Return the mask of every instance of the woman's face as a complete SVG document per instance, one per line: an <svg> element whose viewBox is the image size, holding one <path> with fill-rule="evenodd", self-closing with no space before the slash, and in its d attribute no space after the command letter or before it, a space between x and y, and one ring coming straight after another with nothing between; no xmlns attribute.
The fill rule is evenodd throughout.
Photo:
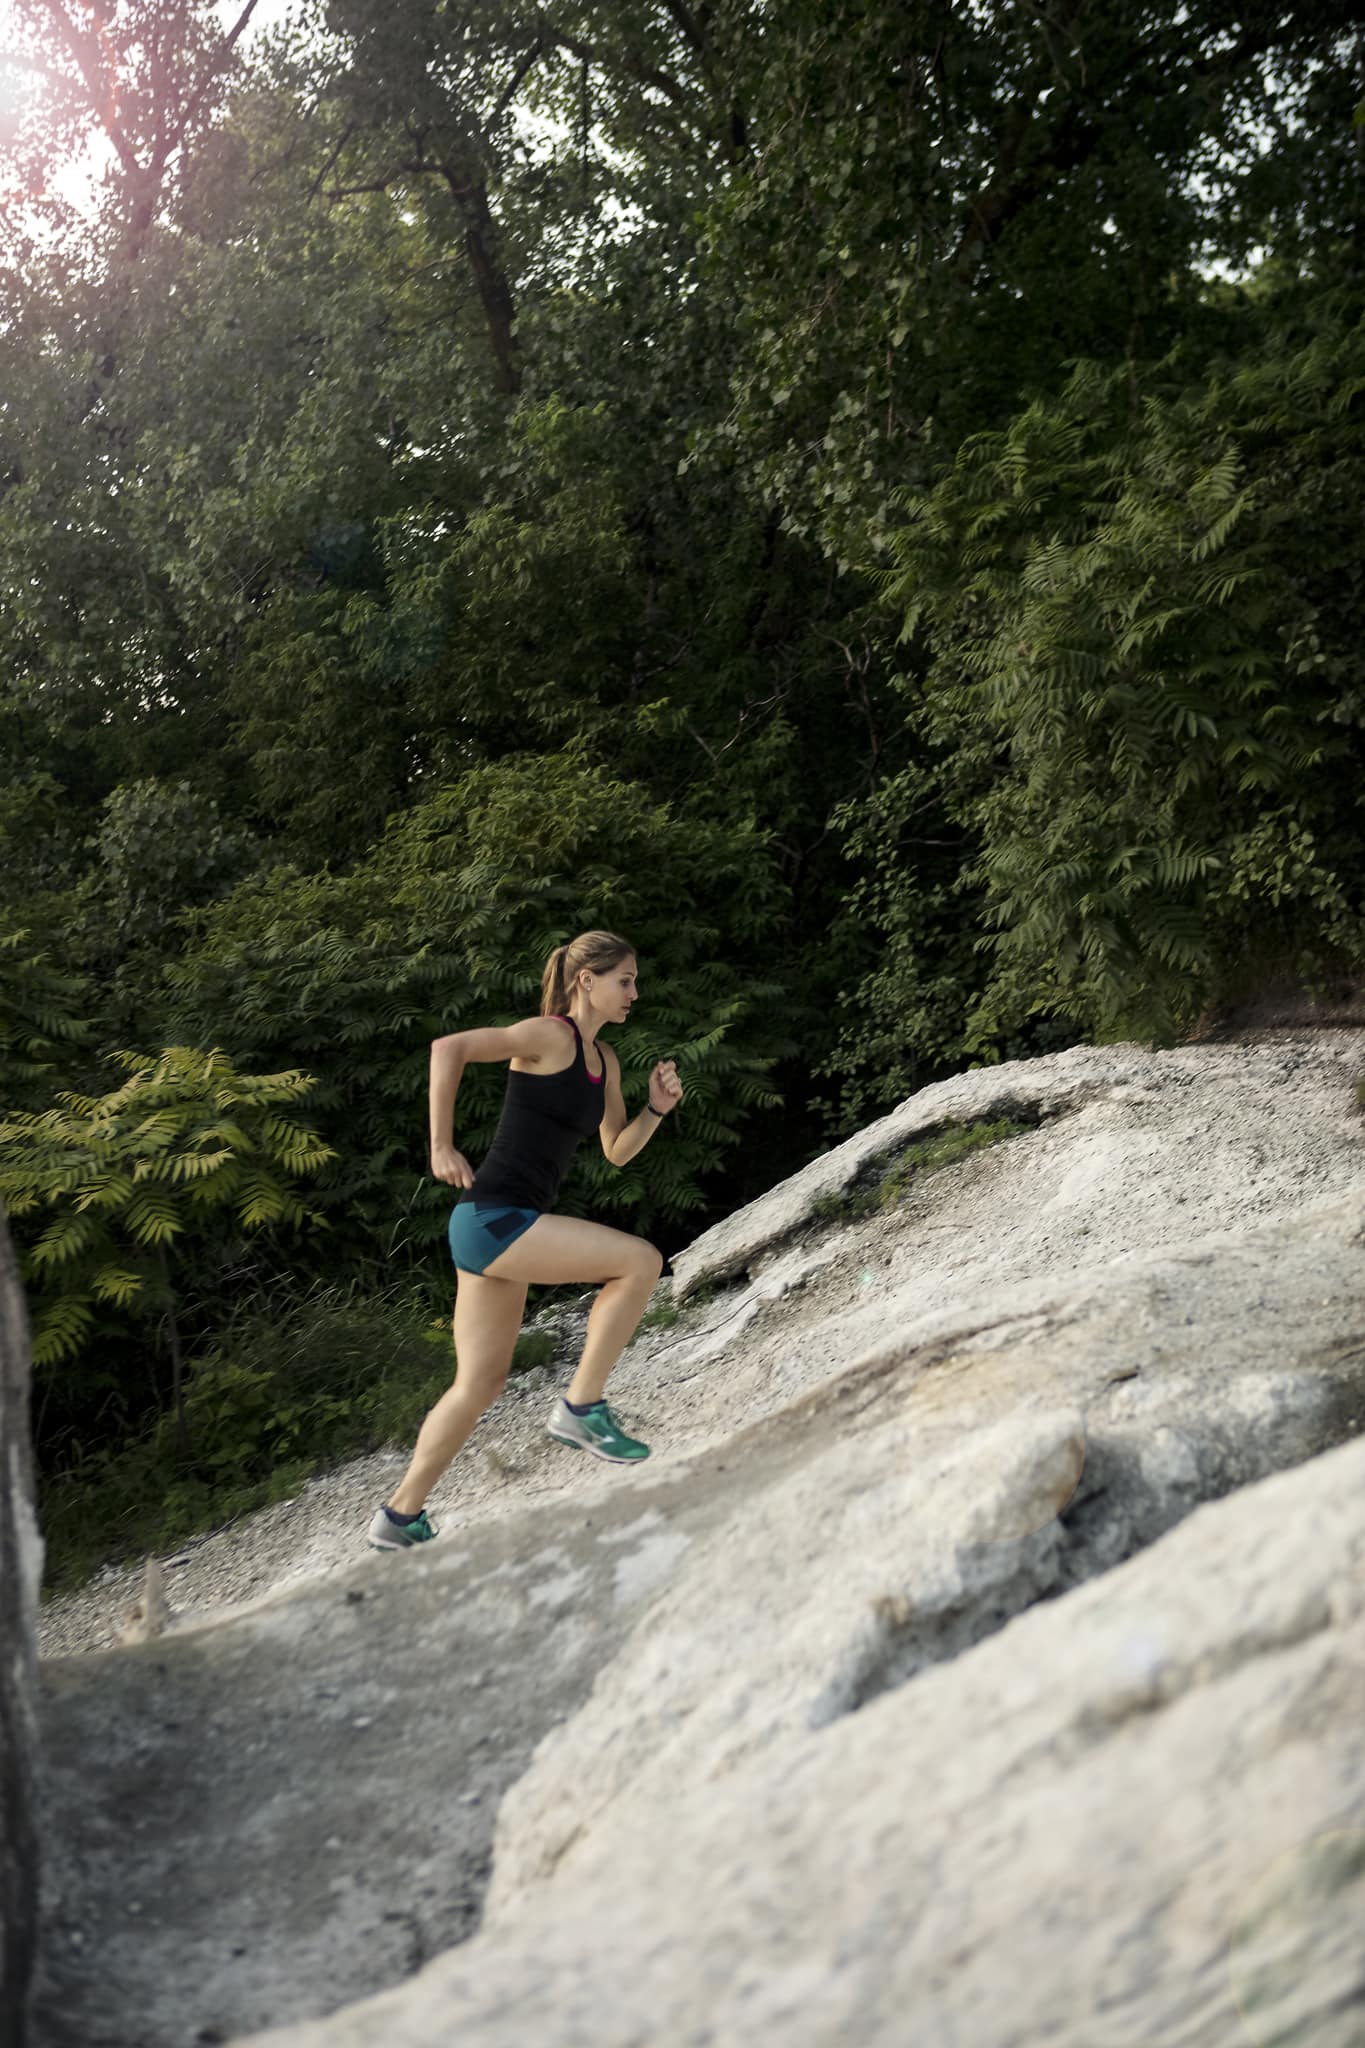
<svg viewBox="0 0 1365 2048"><path fill-rule="evenodd" d="M591 977L589 996L593 1005L603 1016L604 1021L625 1021L638 995L636 958L628 955L617 966Z"/></svg>

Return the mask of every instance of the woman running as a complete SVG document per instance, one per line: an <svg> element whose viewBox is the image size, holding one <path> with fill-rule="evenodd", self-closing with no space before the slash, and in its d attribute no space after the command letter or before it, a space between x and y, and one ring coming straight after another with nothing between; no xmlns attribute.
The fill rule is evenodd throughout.
<svg viewBox="0 0 1365 2048"><path fill-rule="evenodd" d="M648 1446L626 1435L603 1397L607 1377L636 1328L663 1265L660 1252L645 1240L591 1222L550 1214L564 1173L581 1139L598 1132L606 1158L621 1167L637 1155L683 1095L672 1060L659 1061L650 1073L648 1105L627 1122L617 1053L598 1038L603 1025L625 1021L638 994L635 949L614 934L593 930L554 950L543 972L540 1014L507 1027L462 1031L432 1041L430 1067L430 1134L432 1175L460 1188L448 1234L458 1278L453 1328L457 1365L456 1381L425 1418L407 1474L369 1526L371 1547L400 1550L435 1536L423 1504L484 1413L504 1388L530 1284L600 1283L578 1367L546 1426L554 1438L617 1463L648 1457ZM504 1105L492 1146L476 1175L452 1141L453 1106L466 1063L510 1060Z"/></svg>

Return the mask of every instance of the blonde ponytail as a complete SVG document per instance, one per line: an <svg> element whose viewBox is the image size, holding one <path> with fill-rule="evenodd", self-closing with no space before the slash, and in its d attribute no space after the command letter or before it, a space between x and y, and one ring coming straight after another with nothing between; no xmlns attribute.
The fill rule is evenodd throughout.
<svg viewBox="0 0 1365 2048"><path fill-rule="evenodd" d="M582 933L569 943L559 946L551 953L543 971L540 1007L541 1015L561 1015L566 1014L578 974L585 969L598 974L608 973L623 960L634 955L636 950L630 942L616 934L600 930Z"/></svg>
<svg viewBox="0 0 1365 2048"><path fill-rule="evenodd" d="M564 963L569 950L568 945L560 945L551 953L543 971L540 1004L540 1015L563 1014L567 1003L567 992L564 982Z"/></svg>

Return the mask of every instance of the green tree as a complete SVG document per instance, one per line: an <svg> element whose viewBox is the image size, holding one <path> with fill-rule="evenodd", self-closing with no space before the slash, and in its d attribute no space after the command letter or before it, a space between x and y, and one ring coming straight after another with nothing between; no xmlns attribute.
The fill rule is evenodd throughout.
<svg viewBox="0 0 1365 2048"><path fill-rule="evenodd" d="M1365 328L1356 312L1296 346L1274 345L1202 384L1184 387L1170 363L1135 409L1130 373L1082 365L1056 403L1037 403L1000 433L972 438L932 493L908 493L887 592L928 650L922 714L960 766L954 812L973 850L963 869L991 957L988 983L964 1023L962 1049L981 1053L1034 1016L1060 1017L1091 1034L1169 1037L1241 982L1283 968L1319 977L1365 958L1358 851L1365 726L1361 648L1365 592L1354 535L1364 471L1357 398L1365 378Z"/></svg>

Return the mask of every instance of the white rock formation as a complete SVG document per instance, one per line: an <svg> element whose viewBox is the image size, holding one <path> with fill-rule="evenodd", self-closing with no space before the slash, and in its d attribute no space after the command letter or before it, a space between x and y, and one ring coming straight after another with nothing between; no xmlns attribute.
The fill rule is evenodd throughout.
<svg viewBox="0 0 1365 2048"><path fill-rule="evenodd" d="M427 1553L375 1560L145 1647L46 1666L58 1857L43 2011L53 2048L99 2010L106 2048L240 2037L279 2048L744 2044L1059 2048L1360 2048L1365 2011L1365 1123L1353 1099L1365 1038L1345 1031L1152 1054L1115 1046L961 1076L923 1094L675 1260L684 1297L729 1282L623 1361L611 1392L656 1448L643 1468L578 1463L547 1440L527 1455L527 1507L461 1525ZM912 1186L896 1207L839 1217L828 1200L932 1127L1011 1114L1037 1126Z"/></svg>

